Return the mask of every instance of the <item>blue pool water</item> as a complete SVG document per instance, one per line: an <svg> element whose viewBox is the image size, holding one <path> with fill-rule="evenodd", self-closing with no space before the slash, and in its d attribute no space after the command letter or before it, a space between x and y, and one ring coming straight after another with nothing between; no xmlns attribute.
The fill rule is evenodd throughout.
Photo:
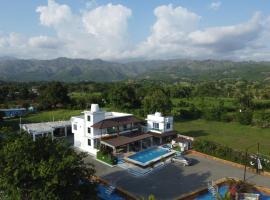
<svg viewBox="0 0 270 200"><path fill-rule="evenodd" d="M213 198L211 193L209 192L205 192L207 193L198 196L195 200L212 200ZM224 185L223 185L219 187L219 193L222 194L220 195L224 197L226 192L228 191L228 186ZM270 200L270 196L260 192L255 192L256 194L260 194L260 200Z"/></svg>
<svg viewBox="0 0 270 200"><path fill-rule="evenodd" d="M168 149L157 147L149 149L148 149L141 152L139 152L133 155L128 157L128 158L142 163L146 163L157 158L166 154L170 152Z"/></svg>
<svg viewBox="0 0 270 200"><path fill-rule="evenodd" d="M109 194L106 192L108 188L109 187L102 184L99 184L97 190L98 188L98 197L103 200L125 200L125 199L115 192L114 192L111 194Z"/></svg>

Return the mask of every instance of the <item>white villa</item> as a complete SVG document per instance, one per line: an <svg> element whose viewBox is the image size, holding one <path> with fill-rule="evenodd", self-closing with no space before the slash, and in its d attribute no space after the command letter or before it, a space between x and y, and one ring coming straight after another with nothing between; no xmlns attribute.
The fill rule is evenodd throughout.
<svg viewBox="0 0 270 200"><path fill-rule="evenodd" d="M173 117L168 117L162 116L162 114L157 112L153 114L148 115L146 119L146 127L142 121L131 114L115 112L106 112L100 109L98 104L91 104L91 111L84 111L82 116L75 116L71 118L72 132L74 135L74 146L95 156L101 144L111 149L113 153L117 154L118 153L133 151L139 151L154 145L158 145L169 142L178 135L175 130L173 132Z"/></svg>

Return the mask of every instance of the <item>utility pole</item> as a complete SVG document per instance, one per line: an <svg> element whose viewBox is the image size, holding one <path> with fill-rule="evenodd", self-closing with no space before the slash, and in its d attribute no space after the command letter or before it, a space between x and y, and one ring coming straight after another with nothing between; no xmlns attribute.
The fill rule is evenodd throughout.
<svg viewBox="0 0 270 200"><path fill-rule="evenodd" d="M246 171L247 167L248 153L248 149L246 149L245 158L245 162L244 175L244 183L246 180Z"/></svg>

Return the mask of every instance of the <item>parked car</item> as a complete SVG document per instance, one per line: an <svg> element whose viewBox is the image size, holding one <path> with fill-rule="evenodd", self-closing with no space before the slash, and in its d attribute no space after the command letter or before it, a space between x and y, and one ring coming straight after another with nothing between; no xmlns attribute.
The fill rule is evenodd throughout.
<svg viewBox="0 0 270 200"><path fill-rule="evenodd" d="M192 161L189 159L181 155L176 155L178 156L173 157L173 161L178 162L182 164L184 165L182 166L188 166L192 165Z"/></svg>

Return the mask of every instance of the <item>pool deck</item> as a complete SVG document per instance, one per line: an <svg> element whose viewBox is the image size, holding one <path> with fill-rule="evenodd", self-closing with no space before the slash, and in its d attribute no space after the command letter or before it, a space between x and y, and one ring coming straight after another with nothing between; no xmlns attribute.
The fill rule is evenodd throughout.
<svg viewBox="0 0 270 200"><path fill-rule="evenodd" d="M208 181L215 180L226 177L230 177L243 178L243 170L217 161L201 157L201 156L191 154L187 156L194 161L194 166L184 167L180 164L175 163L169 164L165 167L151 173L151 174L141 177L134 177L124 170L118 167L111 168L96 161L90 156L85 160L96 165L97 175L122 188L139 197L146 197L151 194L155 195L156 199L169 200L175 199L180 196L206 186ZM247 172L247 181L255 184L259 186L270 188L270 178L268 177Z"/></svg>

